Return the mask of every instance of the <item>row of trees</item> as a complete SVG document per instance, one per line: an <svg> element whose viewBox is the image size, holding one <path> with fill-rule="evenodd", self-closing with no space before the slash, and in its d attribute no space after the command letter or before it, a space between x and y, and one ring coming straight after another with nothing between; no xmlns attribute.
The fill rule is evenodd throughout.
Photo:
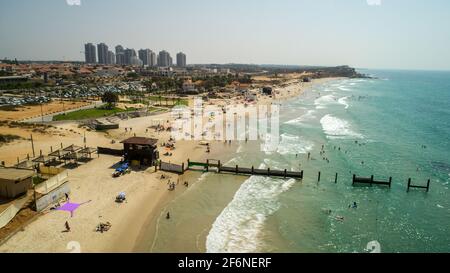
<svg viewBox="0 0 450 273"><path fill-rule="evenodd" d="M230 75L219 75L203 77L192 77L193 82L201 81L200 87L202 87L206 90L210 91L215 87L224 87L230 84L235 81L242 83L248 84L252 82L251 76L247 75L242 77L238 75L228 74ZM183 79L166 77L153 77L149 80L148 80L143 83L149 91L155 89L153 88L156 84L158 90L162 91L175 90L179 90L182 88L184 80Z"/></svg>
<svg viewBox="0 0 450 273"><path fill-rule="evenodd" d="M152 77L151 79L146 81L143 83L147 90L152 90L154 85L156 85L158 90L162 90L166 91L171 90L177 90L181 89L183 84L183 80L182 79L178 79L165 77Z"/></svg>

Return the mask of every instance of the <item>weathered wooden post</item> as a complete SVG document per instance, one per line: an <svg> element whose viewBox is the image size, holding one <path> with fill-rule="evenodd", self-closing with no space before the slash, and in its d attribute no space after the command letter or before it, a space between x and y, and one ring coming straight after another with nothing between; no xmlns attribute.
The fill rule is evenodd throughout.
<svg viewBox="0 0 450 273"><path fill-rule="evenodd" d="M187 159L188 166L187 168L189 171L190 167L190 159Z"/></svg>
<svg viewBox="0 0 450 273"><path fill-rule="evenodd" d="M239 168L237 164L236 166L236 170L235 168L236 176L238 173L238 168Z"/></svg>
<svg viewBox="0 0 450 273"><path fill-rule="evenodd" d="M52 145L50 148L51 154L53 152Z"/></svg>
<svg viewBox="0 0 450 273"><path fill-rule="evenodd" d="M320 182L321 174L320 170L318 173L318 182Z"/></svg>
<svg viewBox="0 0 450 273"><path fill-rule="evenodd" d="M389 188L391 188L392 181L392 177L389 177Z"/></svg>
<svg viewBox="0 0 450 273"><path fill-rule="evenodd" d="M221 171L221 162L219 159L218 164L218 173L222 172Z"/></svg>
<svg viewBox="0 0 450 273"><path fill-rule="evenodd" d="M185 168L185 164L183 161L182 165L182 169L181 167L182 172L180 173L184 174Z"/></svg>
<svg viewBox="0 0 450 273"><path fill-rule="evenodd" d="M371 181L370 185L372 186L374 180L374 176L372 174L371 177Z"/></svg>
<svg viewBox="0 0 450 273"><path fill-rule="evenodd" d="M209 159L207 159L206 164L206 172L210 171L209 170Z"/></svg>
<svg viewBox="0 0 450 273"><path fill-rule="evenodd" d="M27 154L27 160L30 160L30 157L28 153Z"/></svg>
<svg viewBox="0 0 450 273"><path fill-rule="evenodd" d="M337 183L338 177L338 173L336 173L335 176L335 185Z"/></svg>
<svg viewBox="0 0 450 273"><path fill-rule="evenodd" d="M411 178L408 179L407 191L408 193L410 188L411 182Z"/></svg>
<svg viewBox="0 0 450 273"><path fill-rule="evenodd" d="M308 161L310 159L310 155L311 155L309 151L308 153Z"/></svg>
<svg viewBox="0 0 450 273"><path fill-rule="evenodd" d="M430 184L430 179L428 179L427 183L427 187L426 192L429 192Z"/></svg>
<svg viewBox="0 0 450 273"><path fill-rule="evenodd" d="M301 175L301 179L303 179L303 177L304 171L302 170L300 174Z"/></svg>
<svg viewBox="0 0 450 273"><path fill-rule="evenodd" d="M354 174L353 173L352 185L354 185L356 179L356 175Z"/></svg>
<svg viewBox="0 0 450 273"><path fill-rule="evenodd" d="M270 168L268 168L268 176L270 176Z"/></svg>
<svg viewBox="0 0 450 273"><path fill-rule="evenodd" d="M252 166L251 168L252 176L254 173L254 166Z"/></svg>
<svg viewBox="0 0 450 273"><path fill-rule="evenodd" d="M31 141L32 147L33 157L35 157L35 155L34 142L33 137L31 133Z"/></svg>
<svg viewBox="0 0 450 273"><path fill-rule="evenodd" d="M287 169L284 169L284 177L286 180L287 174Z"/></svg>

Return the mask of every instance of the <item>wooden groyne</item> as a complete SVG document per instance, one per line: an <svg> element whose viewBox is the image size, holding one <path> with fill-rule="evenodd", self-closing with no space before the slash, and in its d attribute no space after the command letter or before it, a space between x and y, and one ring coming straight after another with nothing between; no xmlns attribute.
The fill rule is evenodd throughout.
<svg viewBox="0 0 450 273"><path fill-rule="evenodd" d="M212 160L210 159L205 162L197 162L188 160L186 165L185 163L179 165L168 163L160 162L159 167L160 170L171 172L179 174L184 174L185 171L192 170L202 171L206 172L213 171L217 173L224 173L240 175L255 175L271 177L288 178L303 180L304 176L304 171L288 171L287 169L281 170L276 170L269 168L265 169L255 168L254 166L250 167L242 167L238 165L232 166L223 166L220 160ZM372 174L370 177L360 177L353 173L352 182L352 186L359 184L367 185L371 186L375 185L386 186L391 188L393 179L391 176L387 181L380 180L376 180ZM426 186L412 184L412 179L408 178L407 191L409 192L410 188L426 189L426 192L429 192L431 179L428 179ZM325 179L331 182L338 183L338 173L334 173L332 181ZM323 177L322 172L318 170L317 177L317 183L319 183Z"/></svg>
<svg viewBox="0 0 450 273"><path fill-rule="evenodd" d="M188 160L188 170L191 169L196 170L192 167L201 167L203 171L210 171L210 168L215 168L218 173L229 173L241 175L256 175L273 177L292 178L299 179L303 179L303 171L298 172L292 171L288 171L287 169L281 170L274 170L269 168L265 169L258 169L253 166L249 168L247 167L240 167L238 164L232 167L228 166L223 166L219 160L217 163L213 163L209 160L206 161L206 163L200 162L195 162Z"/></svg>
<svg viewBox="0 0 450 273"><path fill-rule="evenodd" d="M430 184L430 179L428 179L427 184L426 186L412 185L412 180L410 177L408 180L407 188L407 192L409 192L410 188L413 188L426 189L426 192L429 192Z"/></svg>
<svg viewBox="0 0 450 273"><path fill-rule="evenodd" d="M375 185L385 185L391 188L392 181L392 177L390 177L388 181L384 181L374 180L374 176L373 175L370 177L357 177L354 173L352 181L352 185L359 184L369 184L370 186Z"/></svg>

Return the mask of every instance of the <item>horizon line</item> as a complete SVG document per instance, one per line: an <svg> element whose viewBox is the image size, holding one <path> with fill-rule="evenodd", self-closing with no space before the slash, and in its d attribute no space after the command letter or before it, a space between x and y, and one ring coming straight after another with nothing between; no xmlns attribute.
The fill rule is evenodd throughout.
<svg viewBox="0 0 450 273"><path fill-rule="evenodd" d="M235 65L272 66L299 67L334 67L347 66L355 69L368 70L386 70L409 71L427 71L446 72L450 72L450 68L446 69L430 68L399 68L397 67L393 68L371 67L355 67L347 64L335 65L306 65L294 64L258 63L260 64L254 63L233 63L235 62L225 63L212 62L210 63L197 63L187 64L187 66L208 65ZM85 63L85 61L79 60L23 60L17 59L18 62L50 62L73 63ZM9 61L13 61L17 58L11 59L4 57L6 58L0 59L0 61L8 60ZM103 64L93 64L96 65L105 65ZM116 63L112 65L117 65ZM173 66L176 67L176 65Z"/></svg>

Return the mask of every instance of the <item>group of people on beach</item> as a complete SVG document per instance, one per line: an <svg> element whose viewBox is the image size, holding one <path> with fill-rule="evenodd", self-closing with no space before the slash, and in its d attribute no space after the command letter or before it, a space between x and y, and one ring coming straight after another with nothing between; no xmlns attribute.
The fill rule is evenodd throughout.
<svg viewBox="0 0 450 273"><path fill-rule="evenodd" d="M167 184L169 185L169 189L167 190L171 191L175 190L176 186L175 182L170 182L170 179Z"/></svg>
<svg viewBox="0 0 450 273"><path fill-rule="evenodd" d="M172 183L171 184L169 180L168 184L170 184L169 189L169 190L174 190L176 186L174 182ZM171 219L170 218L170 212L167 212L166 217L167 220ZM183 183L185 187L188 187L189 185L188 181L186 181ZM177 185L179 181L178 179L177 183ZM171 188L172 186L172 189Z"/></svg>

